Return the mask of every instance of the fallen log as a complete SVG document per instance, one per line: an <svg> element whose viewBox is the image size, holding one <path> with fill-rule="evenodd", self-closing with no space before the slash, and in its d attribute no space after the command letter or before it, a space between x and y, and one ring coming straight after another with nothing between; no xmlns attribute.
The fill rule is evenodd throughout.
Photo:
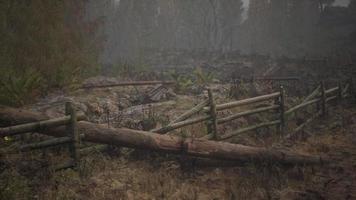
<svg viewBox="0 0 356 200"><path fill-rule="evenodd" d="M84 85L79 89L85 89L102 88L112 87L125 86L136 86L153 85L160 85L158 84L165 85L171 85L175 83L174 81L133 81L129 82L123 82L110 84L96 85Z"/></svg>
<svg viewBox="0 0 356 200"><path fill-rule="evenodd" d="M183 154L189 156L193 156L213 159L234 161L243 163L250 162L266 162L277 163L287 165L316 165L326 163L327 160L318 156L311 156L290 152L273 150L264 148L251 147L242 145L188 138L157 134L149 132L127 129L115 129L100 125L87 122L77 122L79 133L84 135L83 140L89 142L113 145L115 146L144 149L176 154ZM36 113L26 112L10 108L0 107L0 121L14 124L15 123L44 120L42 116ZM65 136L66 130L65 126L43 130L42 134L60 137Z"/></svg>

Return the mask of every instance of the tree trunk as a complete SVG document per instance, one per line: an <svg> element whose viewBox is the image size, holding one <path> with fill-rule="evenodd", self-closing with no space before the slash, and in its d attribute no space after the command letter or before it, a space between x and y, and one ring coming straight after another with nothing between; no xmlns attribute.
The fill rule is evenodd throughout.
<svg viewBox="0 0 356 200"><path fill-rule="evenodd" d="M89 142L134 148L145 149L163 152L214 159L235 161L243 163L248 162L269 162L289 165L322 164L327 161L323 158L282 151L278 151L264 148L258 148L235 144L197 139L186 138L163 135L142 131L127 129L115 129L100 125L87 122L78 122L78 129L80 134L84 135L83 140ZM39 114L10 108L0 107L0 120L3 125L12 125L36 121L47 119ZM52 136L65 136L66 130L65 126L48 129L41 133Z"/></svg>

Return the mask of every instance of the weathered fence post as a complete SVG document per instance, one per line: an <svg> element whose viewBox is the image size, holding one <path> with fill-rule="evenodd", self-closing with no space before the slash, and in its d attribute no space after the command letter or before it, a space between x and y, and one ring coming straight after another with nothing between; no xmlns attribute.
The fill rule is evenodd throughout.
<svg viewBox="0 0 356 200"><path fill-rule="evenodd" d="M209 100L210 112L209 110L210 119L207 123L208 135L211 135L213 140L216 140L217 138L217 116L216 105L211 88L207 88Z"/></svg>
<svg viewBox="0 0 356 200"><path fill-rule="evenodd" d="M77 168L78 166L79 155L78 151L80 138L78 130L77 119L77 114L73 105L71 102L66 102L65 106L66 114L66 115L70 115L70 121L67 125L68 136L71 138L71 142L69 145L69 149L71 157L73 160L73 164L74 168Z"/></svg>
<svg viewBox="0 0 356 200"><path fill-rule="evenodd" d="M279 106L280 106L279 110L280 114L280 130L281 134L284 134L285 129L286 125L285 116L285 91L283 86L281 85L280 84L280 89Z"/></svg>
<svg viewBox="0 0 356 200"><path fill-rule="evenodd" d="M321 102L322 116L325 117L327 113L326 106L326 96L325 89L325 85L324 81L321 81Z"/></svg>
<svg viewBox="0 0 356 200"><path fill-rule="evenodd" d="M338 85L338 103L340 104L342 102L343 94L342 95L343 89L342 84L339 80Z"/></svg>
<svg viewBox="0 0 356 200"><path fill-rule="evenodd" d="M349 81L349 88L351 99L355 99L353 100L356 101L356 94L354 90L355 89L353 83L353 78L351 77Z"/></svg>

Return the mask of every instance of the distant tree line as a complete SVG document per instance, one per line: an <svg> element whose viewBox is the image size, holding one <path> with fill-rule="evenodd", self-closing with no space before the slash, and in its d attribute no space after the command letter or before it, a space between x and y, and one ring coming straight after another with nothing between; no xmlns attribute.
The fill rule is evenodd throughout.
<svg viewBox="0 0 356 200"><path fill-rule="evenodd" d="M351 0L350 7L333 7L334 0L250 0L250 5L247 14L247 19L243 21L242 16L244 10L242 0L124 0L116 1L106 0L106 3L91 0L91 4L96 4L93 9L101 8L106 18L106 50L103 57L104 61L112 62L133 56L137 58L148 52L172 50L186 50L219 51L224 52L237 50L247 54L256 53L279 56L283 55L292 57L313 56L323 56L342 51L349 52L354 52L355 30L355 0Z"/></svg>

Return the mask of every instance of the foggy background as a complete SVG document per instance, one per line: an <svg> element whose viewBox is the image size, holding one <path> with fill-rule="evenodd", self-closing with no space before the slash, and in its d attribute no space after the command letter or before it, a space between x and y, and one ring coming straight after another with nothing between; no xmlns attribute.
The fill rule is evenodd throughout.
<svg viewBox="0 0 356 200"><path fill-rule="evenodd" d="M135 60L143 58L155 52L180 51L209 51L232 52L237 51L243 54L260 54L274 56L300 57L307 56L326 56L334 54L352 53L355 42L355 1L345 0L216 0L192 0L188 1L174 0L111 0L99 1L91 0L87 8L89 19L101 19L102 23L101 35L103 39L102 52L100 56L101 63L112 64L125 60Z"/></svg>

